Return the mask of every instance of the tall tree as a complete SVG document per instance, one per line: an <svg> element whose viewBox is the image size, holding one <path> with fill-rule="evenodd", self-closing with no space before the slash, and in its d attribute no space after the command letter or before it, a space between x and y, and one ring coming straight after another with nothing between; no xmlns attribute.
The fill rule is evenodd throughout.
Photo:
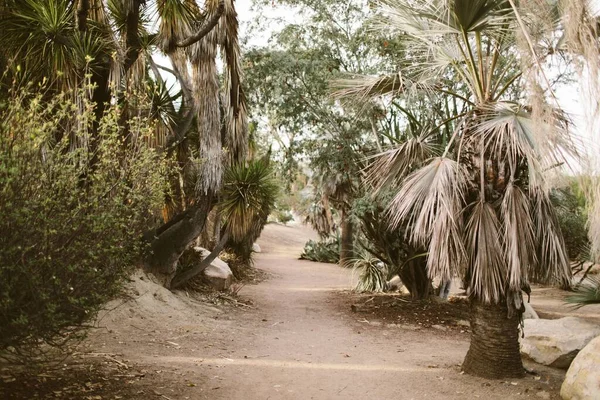
<svg viewBox="0 0 600 400"><path fill-rule="evenodd" d="M427 248L429 253L427 267L430 276L446 279L459 275L466 283L471 302L471 344L463 365L466 373L493 378L522 376L524 372L519 351L518 332L523 304L522 290L527 290L529 281L568 284L570 276L569 263L558 222L548 194L548 170L566 162L566 155L576 154L569 136L568 122L563 113L547 104L538 86L527 92L522 79L523 71L515 39L522 15L516 14L509 0L447 1L419 0L410 3L391 0L380 4L381 15L376 26L390 34L403 36L406 41L405 61L397 74L342 82L342 94L363 99L381 95L408 96L414 91L427 91L452 97L465 106L464 112L448 115L454 126L452 137L442 154L419 162L422 166L404 178L389 208L392 226L409 223L411 242ZM411 163L410 146L399 146L392 154L380 159L379 170L389 175L402 174ZM452 90L446 83L449 76L463 83L465 91ZM526 99L512 96L519 92L532 94ZM536 20L535 15L529 13L527 17ZM540 59L528 60L538 64Z"/></svg>

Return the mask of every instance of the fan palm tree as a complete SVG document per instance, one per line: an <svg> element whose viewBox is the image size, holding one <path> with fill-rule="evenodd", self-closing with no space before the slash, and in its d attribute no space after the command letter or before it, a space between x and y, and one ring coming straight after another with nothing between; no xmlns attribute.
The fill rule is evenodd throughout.
<svg viewBox="0 0 600 400"><path fill-rule="evenodd" d="M193 0L0 0L0 63L9 69L2 77L2 86L10 86L14 81L42 83L54 91L85 87L96 106L97 121L103 113L105 104L119 100L123 111L122 125L124 138L129 138L128 120L143 111L128 93L146 93L151 100L151 112L158 122L156 144L169 154L176 153L180 168L173 185L174 201L166 224L152 232L152 255L148 261L150 268L161 275L172 276L183 252L202 230L221 184L223 166L243 162L246 154L247 119L245 98L241 86L242 77L238 36L238 23L234 0L205 0L202 8ZM181 94L170 95L161 76L161 69L173 75ZM170 59L173 68L157 65L153 56L158 50ZM224 65L224 86L220 87L216 60L220 52ZM159 27L158 33L152 31L156 21ZM90 153L95 154L91 139Z"/></svg>
<svg viewBox="0 0 600 400"><path fill-rule="evenodd" d="M519 25L511 0L420 0L410 1L389 0L381 4L381 16L375 26L397 35L403 35L406 45L405 62L399 73L391 76L366 77L340 82L342 95L364 98L381 95L410 96L411 91L421 91L451 97L464 106L464 112L449 114L443 124L453 124L452 136L443 153L419 160L412 156L427 143L418 137L384 154L377 163L378 173L400 178L401 184L388 209L391 226L408 224L408 240L428 249L427 269L430 276L446 280L459 275L466 284L471 303L471 343L463 365L464 371L470 374L494 378L523 376L524 371L519 351L518 334L523 306L522 290L527 290L531 281L569 285L570 269L563 238L548 193L548 175L551 169L566 162L567 155L576 153L569 136L568 121L562 113L545 103L543 94L527 105L518 94L524 91L522 62L529 62L517 53L515 38ZM462 90L450 90L449 81L459 82ZM421 166L407 175L407 170L416 163Z"/></svg>

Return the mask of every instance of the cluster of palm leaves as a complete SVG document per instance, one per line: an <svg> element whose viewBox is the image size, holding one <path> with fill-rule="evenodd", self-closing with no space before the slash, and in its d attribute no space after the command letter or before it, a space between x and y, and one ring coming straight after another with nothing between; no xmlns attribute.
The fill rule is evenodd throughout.
<svg viewBox="0 0 600 400"><path fill-rule="evenodd" d="M429 249L428 267L429 275L448 279L455 275L466 277L471 295L485 302L509 301L509 308L521 309L520 291L529 279L546 283L569 281L569 264L562 237L548 193L547 171L566 162L567 155L577 154L570 137L566 117L538 98L536 104L523 104L510 97L510 89L519 85L522 74L515 46L515 19L508 1L462 1L442 2L421 0L414 2L389 1L382 5L382 14L377 25L404 37L408 44L406 65L398 75L341 82L350 85L342 93L364 98L384 94L410 97L412 90L454 97L465 107L462 113L448 115L444 123L452 125L452 136L442 154L434 152L427 139L436 126L382 154L373 167L373 176L384 177L379 183L383 187L399 182L398 192L388 208L392 226L410 225L410 241ZM462 90L448 91L445 84L448 76L463 83ZM413 165L420 166L411 172Z"/></svg>

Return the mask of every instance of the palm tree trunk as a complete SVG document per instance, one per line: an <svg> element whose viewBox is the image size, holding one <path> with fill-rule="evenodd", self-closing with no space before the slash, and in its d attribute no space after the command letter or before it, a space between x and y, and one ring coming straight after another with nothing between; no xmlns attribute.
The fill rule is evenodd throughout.
<svg viewBox="0 0 600 400"><path fill-rule="evenodd" d="M353 257L353 250L354 228L353 224L350 219L346 210L342 209L340 213L341 219L340 223L341 229L340 252L340 265L344 267L349 260Z"/></svg>
<svg viewBox="0 0 600 400"><path fill-rule="evenodd" d="M482 377L495 379L506 378L518 378L524 376L524 369L521 358L518 338L520 319L518 315L508 318L505 302L501 301L497 304L484 304L476 300L471 300L471 340L470 347L463 363L463 369L465 373Z"/></svg>

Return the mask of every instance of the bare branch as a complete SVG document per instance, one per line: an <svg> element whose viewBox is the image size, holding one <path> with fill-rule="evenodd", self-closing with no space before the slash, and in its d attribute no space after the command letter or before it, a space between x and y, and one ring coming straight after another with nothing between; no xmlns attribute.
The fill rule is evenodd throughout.
<svg viewBox="0 0 600 400"><path fill-rule="evenodd" d="M225 8L224 0L220 0L219 5L217 9L215 14L198 30L198 32L191 36L176 43L176 47L187 47L197 42L207 35L217 24L221 16L223 15Z"/></svg>

